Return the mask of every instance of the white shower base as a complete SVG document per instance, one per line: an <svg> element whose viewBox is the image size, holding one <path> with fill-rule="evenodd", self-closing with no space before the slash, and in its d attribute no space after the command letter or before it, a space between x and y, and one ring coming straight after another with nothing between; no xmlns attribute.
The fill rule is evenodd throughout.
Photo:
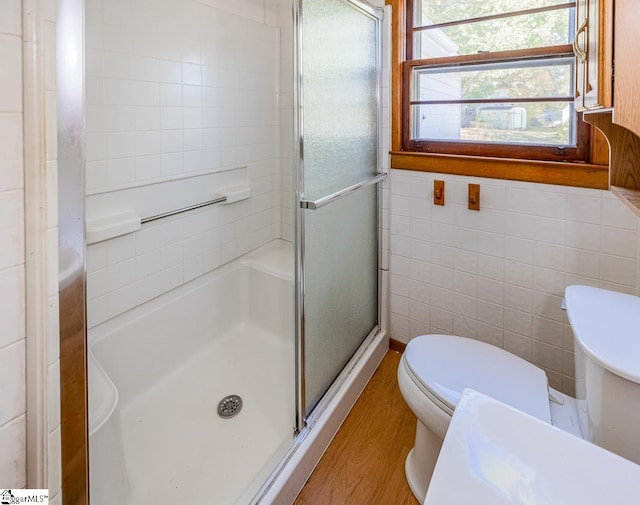
<svg viewBox="0 0 640 505"><path fill-rule="evenodd" d="M256 481L266 463L286 449L292 437L291 399L284 386L293 374L282 373L290 369L291 350L277 341L278 337L248 322L228 332L214 345L202 350L197 357L181 366L163 381L122 410L122 431L132 489L131 503L197 503L203 496L212 497L215 503L234 503L245 491L248 475ZM216 412L217 402L229 393L239 394L244 402L241 414L232 419L221 419Z"/></svg>
<svg viewBox="0 0 640 505"><path fill-rule="evenodd" d="M340 387L334 385L299 437L293 438L295 420L293 302L293 260L291 243L277 240L252 253L90 330L89 341L91 505L125 505L186 503L285 505L291 504L387 350L388 338L383 331L373 331L360 351L341 374ZM243 410L232 419L221 419L216 412L218 401L231 393L243 397Z"/></svg>
<svg viewBox="0 0 640 505"><path fill-rule="evenodd" d="M224 504L247 503L292 442L294 422L293 296L291 245L277 241L250 255L92 330L90 340L93 366L90 372L91 436L91 497L93 505L117 503L129 504L216 503ZM242 411L230 420L217 416L217 402L228 394L239 394L243 400Z"/></svg>

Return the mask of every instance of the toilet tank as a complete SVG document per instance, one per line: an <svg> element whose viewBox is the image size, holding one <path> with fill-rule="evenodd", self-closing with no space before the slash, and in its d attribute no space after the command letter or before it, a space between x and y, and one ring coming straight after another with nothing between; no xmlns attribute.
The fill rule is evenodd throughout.
<svg viewBox="0 0 640 505"><path fill-rule="evenodd" d="M574 335L574 344L576 373L576 394L579 420L584 438L624 457L640 464L640 298L634 296L586 286L569 286L565 292L567 313Z"/></svg>

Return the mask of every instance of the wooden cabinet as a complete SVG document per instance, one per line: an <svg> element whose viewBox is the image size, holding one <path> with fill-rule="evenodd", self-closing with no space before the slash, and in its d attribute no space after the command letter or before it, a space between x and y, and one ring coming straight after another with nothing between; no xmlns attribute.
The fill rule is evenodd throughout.
<svg viewBox="0 0 640 505"><path fill-rule="evenodd" d="M628 129L636 135L640 136L640 7L637 0L616 0L615 7L615 70L614 93L614 122Z"/></svg>
<svg viewBox="0 0 640 505"><path fill-rule="evenodd" d="M576 110L580 111L612 106L612 68L613 0L576 0L576 31L573 43L574 51L576 55L576 97L575 102Z"/></svg>
<svg viewBox="0 0 640 505"><path fill-rule="evenodd" d="M640 97L638 93L640 89L640 10L637 0L615 0L615 12L613 45L615 49L614 60L615 68L613 86L613 108L585 112L584 120L597 128L604 134L609 144L609 177L610 189L640 217Z"/></svg>
<svg viewBox="0 0 640 505"><path fill-rule="evenodd" d="M585 112L584 120L595 127L603 133L609 143L609 188L616 195L632 210L640 217L640 138L630 130L615 123L613 119L618 114L617 105L615 109L610 108Z"/></svg>

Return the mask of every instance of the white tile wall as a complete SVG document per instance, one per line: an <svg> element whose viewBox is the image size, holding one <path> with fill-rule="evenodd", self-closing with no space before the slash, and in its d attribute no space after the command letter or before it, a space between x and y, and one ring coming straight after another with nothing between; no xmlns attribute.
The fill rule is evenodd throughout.
<svg viewBox="0 0 640 505"><path fill-rule="evenodd" d="M278 0L277 5L280 30L280 59L279 104L280 123L279 136L279 162L281 170L281 228L282 238L289 241L294 241L295 206L294 202L296 193L294 174L293 142L294 136L294 55L293 0Z"/></svg>
<svg viewBox="0 0 640 505"><path fill-rule="evenodd" d="M25 340L24 207L24 169L22 131L23 118L22 111L22 2L13 0L1 2L0 29L0 83L0 186L0 374L0 398L5 407L0 415L0 471L3 487L24 487L26 483L26 409Z"/></svg>
<svg viewBox="0 0 640 505"><path fill-rule="evenodd" d="M250 200L223 206L213 207L144 225L139 233L88 246L88 316L90 327L209 271L281 235L281 166L290 172L290 157L281 161L279 100L280 38L276 1L161 0L151 8L141 0L111 2L92 0L87 4L87 193L96 194L246 165L252 192ZM128 36L132 43L128 46L122 43Z"/></svg>
<svg viewBox="0 0 640 505"><path fill-rule="evenodd" d="M260 237L251 238L251 203L247 201L227 206L210 207L144 225L141 231L89 246L87 259L88 269L87 291L89 326L93 326L149 300L223 264L255 247Z"/></svg>
<svg viewBox="0 0 640 505"><path fill-rule="evenodd" d="M265 6L263 1L228 2L208 0L200 2L187 0L154 2L153 8L141 0L106 2L90 0L87 7L87 187L91 194L135 184L143 184L171 177L248 164L270 163L267 175L273 175L277 139L278 43L278 29L263 23L266 18L271 19L275 6ZM252 168L255 172L264 172L264 166Z"/></svg>
<svg viewBox="0 0 640 505"><path fill-rule="evenodd" d="M277 26L278 20L278 12L277 14L278 4L283 0L197 0L197 1L230 13L272 26Z"/></svg>
<svg viewBox="0 0 640 505"><path fill-rule="evenodd" d="M25 331L24 318L19 315L25 314L25 303L23 294L25 282L24 275L24 266L20 265L10 268L0 270L0 292L3 297L3 302L0 306L0 319L3 323L0 329L0 348L7 346L25 338Z"/></svg>
<svg viewBox="0 0 640 505"><path fill-rule="evenodd" d="M0 397L2 397L5 407L0 415L0 426L4 425L23 414L26 410L25 397L25 340L23 339L15 343L3 348L0 354Z"/></svg>
<svg viewBox="0 0 640 505"><path fill-rule="evenodd" d="M392 170L390 242L391 246L391 337L404 342L423 333L452 333L482 340L506 349L544 368L552 386L570 394L574 393L573 344L570 327L560 306L565 286L580 283L635 294L639 294L638 218L609 192L538 184ZM482 210L478 212L468 210L465 201L468 182L481 184ZM446 207L432 205L433 179L445 180Z"/></svg>
<svg viewBox="0 0 640 505"><path fill-rule="evenodd" d="M0 427L0 445L3 449L3 453L0 459L0 473L3 477L3 487L5 481L7 487L16 488L24 487L26 482L25 471L26 463L24 455L26 451L26 416L24 413Z"/></svg>

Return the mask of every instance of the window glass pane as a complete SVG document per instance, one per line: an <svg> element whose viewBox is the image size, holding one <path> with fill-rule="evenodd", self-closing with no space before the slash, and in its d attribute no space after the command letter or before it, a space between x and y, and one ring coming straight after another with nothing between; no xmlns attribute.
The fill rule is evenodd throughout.
<svg viewBox="0 0 640 505"><path fill-rule="evenodd" d="M566 44L570 43L573 36L573 8L555 11L545 12L524 16L519 16L459 25L416 32L414 36L414 59L450 56L522 49Z"/></svg>
<svg viewBox="0 0 640 505"><path fill-rule="evenodd" d="M415 105L411 107L412 139L475 142L575 146L575 117L573 102L531 102L527 103L506 104L504 103Z"/></svg>
<svg viewBox="0 0 640 505"><path fill-rule="evenodd" d="M567 2L556 0L421 0L415 0L414 26L421 26L475 18L530 9L559 5Z"/></svg>
<svg viewBox="0 0 640 505"><path fill-rule="evenodd" d="M559 58L528 61L495 63L438 68L414 68L414 85L412 91L412 100L456 100L510 98L568 97L573 95L574 86L573 79L574 58Z"/></svg>

